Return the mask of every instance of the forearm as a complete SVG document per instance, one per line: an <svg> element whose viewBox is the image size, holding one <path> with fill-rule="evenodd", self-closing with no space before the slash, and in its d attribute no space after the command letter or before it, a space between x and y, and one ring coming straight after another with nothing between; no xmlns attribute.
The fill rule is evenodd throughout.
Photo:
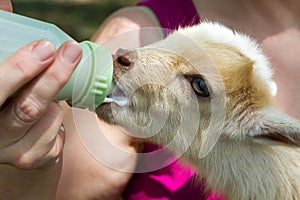
<svg viewBox="0 0 300 200"><path fill-rule="evenodd" d="M21 170L8 165L0 165L0 200L14 199L31 200L52 200L56 199L56 194L58 182L60 174L61 166L60 164L53 164L45 168L33 170Z"/></svg>
<svg viewBox="0 0 300 200"><path fill-rule="evenodd" d="M121 9L112 14L100 27L91 40L95 42L103 44L109 48L113 53L119 48L129 49L138 47L146 45L162 39L164 35L159 23L154 13L149 9L145 7L141 6L134 6Z"/></svg>

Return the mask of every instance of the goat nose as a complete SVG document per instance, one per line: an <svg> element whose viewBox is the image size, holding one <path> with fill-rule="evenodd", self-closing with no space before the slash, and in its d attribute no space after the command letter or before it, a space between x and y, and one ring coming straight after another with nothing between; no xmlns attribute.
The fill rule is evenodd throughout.
<svg viewBox="0 0 300 200"><path fill-rule="evenodd" d="M132 64L132 63L126 55L122 55L118 57L117 60L118 63L125 68L129 68Z"/></svg>
<svg viewBox="0 0 300 200"><path fill-rule="evenodd" d="M115 62L116 63L117 63L119 67L126 69L132 68L131 67L133 63L131 60L130 52L127 50L122 49L118 49L114 56Z"/></svg>

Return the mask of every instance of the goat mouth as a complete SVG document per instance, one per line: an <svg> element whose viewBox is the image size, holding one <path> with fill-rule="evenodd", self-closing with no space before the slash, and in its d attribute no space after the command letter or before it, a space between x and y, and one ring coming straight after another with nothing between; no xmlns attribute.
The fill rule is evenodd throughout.
<svg viewBox="0 0 300 200"><path fill-rule="evenodd" d="M122 107L128 104L129 101L128 96L125 90L121 84L114 78L109 92L108 93L108 94L102 103L114 103L119 106Z"/></svg>

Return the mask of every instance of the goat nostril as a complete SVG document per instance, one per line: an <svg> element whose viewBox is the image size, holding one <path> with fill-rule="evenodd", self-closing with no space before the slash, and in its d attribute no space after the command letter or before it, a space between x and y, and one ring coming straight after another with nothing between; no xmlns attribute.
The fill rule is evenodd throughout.
<svg viewBox="0 0 300 200"><path fill-rule="evenodd" d="M117 59L118 63L122 65L122 66L129 67L132 63L127 57L123 56L119 56Z"/></svg>

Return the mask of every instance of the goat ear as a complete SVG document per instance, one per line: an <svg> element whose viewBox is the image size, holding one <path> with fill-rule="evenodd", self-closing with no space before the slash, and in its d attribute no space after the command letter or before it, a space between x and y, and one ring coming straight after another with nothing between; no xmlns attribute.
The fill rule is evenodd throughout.
<svg viewBox="0 0 300 200"><path fill-rule="evenodd" d="M257 117L257 120L252 130L252 137L256 140L254 141L268 140L280 142L288 144L291 144L300 146L300 121L297 120L279 111L275 108L264 109Z"/></svg>

